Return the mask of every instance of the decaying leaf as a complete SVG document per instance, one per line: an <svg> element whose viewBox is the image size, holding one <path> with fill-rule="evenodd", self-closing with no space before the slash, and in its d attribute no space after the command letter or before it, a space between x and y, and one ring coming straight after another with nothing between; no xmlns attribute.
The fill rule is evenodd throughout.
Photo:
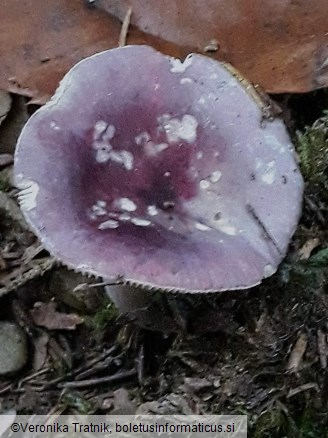
<svg viewBox="0 0 328 438"><path fill-rule="evenodd" d="M169 0L158 2L151 0L100 0L99 2L110 12L122 20L128 8L132 6L131 22L142 30L195 51L201 52L210 50L215 57L229 62L253 83L261 85L266 91L274 93L289 92L305 92L328 85L328 4L326 0L311 2L307 0L291 0L287 1L275 0Z"/></svg>
<svg viewBox="0 0 328 438"><path fill-rule="evenodd" d="M299 253L300 260L308 260L313 250L320 245L320 239L318 238L311 238L307 240L304 245L300 248Z"/></svg>
<svg viewBox="0 0 328 438"><path fill-rule="evenodd" d="M11 107L11 97L9 93L5 91L1 91L0 89L0 126L2 122L6 117Z"/></svg>
<svg viewBox="0 0 328 438"><path fill-rule="evenodd" d="M105 11L97 8L88 8L83 0L33 0L33 7L29 0L2 0L1 7L0 30L1 39L0 50L0 89L6 90L32 98L32 103L45 103L54 92L65 73L76 63L83 58L100 51L118 46L121 33L122 24L118 19L111 16ZM145 44L150 45L165 53L178 57L185 56L187 52L186 48L180 48L172 43L168 43L138 30L134 26L129 26L127 44Z"/></svg>
<svg viewBox="0 0 328 438"><path fill-rule="evenodd" d="M30 312L35 325L44 327L50 330L72 330L76 329L76 326L83 323L83 319L76 314L69 314L63 313L56 311L56 303L52 302L46 303L38 302Z"/></svg>
<svg viewBox="0 0 328 438"><path fill-rule="evenodd" d="M326 0L309 1L253 0L249 2L242 0L170 0L163 2L155 2L151 0L97 0L92 8L87 7L87 2L80 0L33 0L33 8L28 0L3 0L0 21L1 44L0 49L0 89L6 90L31 97L33 103L41 104L47 101L57 87L59 81L70 68L81 59L100 51L118 46L123 34L126 44L147 44L171 56L182 57L191 52L201 52L220 60L228 61L253 83L258 84L267 92L304 92L328 85L328 5ZM132 14L128 22L128 34L122 30L122 24L132 6Z"/></svg>
<svg viewBox="0 0 328 438"><path fill-rule="evenodd" d="M297 340L294 345L291 351L288 362L287 367L287 371L292 372L290 373L296 372L298 371L301 365L302 360L307 347L307 341L308 343L307 337L305 333L302 333Z"/></svg>
<svg viewBox="0 0 328 438"><path fill-rule="evenodd" d="M317 344L319 355L320 360L320 364L323 369L327 369L328 355L328 339L327 335L323 331L319 329L317 332Z"/></svg>

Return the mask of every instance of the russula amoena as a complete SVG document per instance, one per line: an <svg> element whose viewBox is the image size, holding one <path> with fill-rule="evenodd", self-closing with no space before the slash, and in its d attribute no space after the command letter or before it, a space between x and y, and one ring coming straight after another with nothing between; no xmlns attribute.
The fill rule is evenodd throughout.
<svg viewBox="0 0 328 438"><path fill-rule="evenodd" d="M147 46L128 46L96 54L81 61L66 74L53 98L30 118L19 138L15 158L15 180L20 191L19 200L26 219L47 250L66 265L78 271L94 274L110 281L121 280L126 284L150 290L173 292L198 293L250 288L274 273L285 255L300 216L303 182L294 157L294 149L282 120L266 119L261 102L253 88L224 65L202 55L190 55L183 61L167 57ZM128 308L138 302L138 289L130 288L125 304ZM114 301L125 300L124 290L113 290ZM144 290L139 301L144 301Z"/></svg>

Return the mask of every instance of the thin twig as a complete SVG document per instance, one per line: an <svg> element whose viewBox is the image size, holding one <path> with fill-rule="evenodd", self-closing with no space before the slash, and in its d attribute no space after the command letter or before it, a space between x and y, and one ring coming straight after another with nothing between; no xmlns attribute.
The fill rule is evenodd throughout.
<svg viewBox="0 0 328 438"><path fill-rule="evenodd" d="M110 376L103 377L92 379L80 381L66 382L59 385L58 386L62 388L86 388L106 383L115 382L126 379L127 378L134 377L138 374L137 373L135 369L134 369L124 372L120 372Z"/></svg>
<svg viewBox="0 0 328 438"><path fill-rule="evenodd" d="M263 233L265 238L270 241L276 249L279 254L281 255L282 253L276 241L275 240L268 231L265 225L261 219L260 219L253 206L249 204L246 204L246 208L248 212L254 219L261 229Z"/></svg>
<svg viewBox="0 0 328 438"><path fill-rule="evenodd" d="M121 32L120 31L118 46L120 47L124 47L126 44L128 31L129 31L130 24L132 12L132 7L130 7L127 12L122 23Z"/></svg>

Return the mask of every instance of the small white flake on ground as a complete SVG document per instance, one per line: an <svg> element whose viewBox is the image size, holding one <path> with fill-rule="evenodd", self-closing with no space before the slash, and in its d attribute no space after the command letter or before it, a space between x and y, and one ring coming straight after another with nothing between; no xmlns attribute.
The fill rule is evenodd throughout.
<svg viewBox="0 0 328 438"><path fill-rule="evenodd" d="M112 229L118 228L119 226L119 222L115 220L110 219L100 224L98 227L99 230Z"/></svg>
<svg viewBox="0 0 328 438"><path fill-rule="evenodd" d="M137 218L132 218L131 221L134 225L139 226L147 226L151 225L151 221L143 219Z"/></svg>
<svg viewBox="0 0 328 438"><path fill-rule="evenodd" d="M189 57L188 55L182 63L180 59L173 58L169 58L171 65L171 69L169 70L173 73L183 73L192 63L192 57L190 54Z"/></svg>

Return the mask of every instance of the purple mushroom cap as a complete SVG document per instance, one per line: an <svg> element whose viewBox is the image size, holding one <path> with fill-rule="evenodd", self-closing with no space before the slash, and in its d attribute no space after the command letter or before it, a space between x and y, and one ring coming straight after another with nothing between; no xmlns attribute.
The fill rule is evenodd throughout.
<svg viewBox="0 0 328 438"><path fill-rule="evenodd" d="M15 159L15 175L17 186L21 189L19 200L27 221L49 251L69 267L109 279L121 278L128 283L169 291L198 292L249 288L274 273L286 252L300 216L303 182L294 157L294 148L281 120L263 120L263 112L253 93L221 63L200 55L190 55L183 62L163 55L146 46L127 46L96 54L80 62L68 72L51 101L33 115L24 128L18 142Z"/></svg>

